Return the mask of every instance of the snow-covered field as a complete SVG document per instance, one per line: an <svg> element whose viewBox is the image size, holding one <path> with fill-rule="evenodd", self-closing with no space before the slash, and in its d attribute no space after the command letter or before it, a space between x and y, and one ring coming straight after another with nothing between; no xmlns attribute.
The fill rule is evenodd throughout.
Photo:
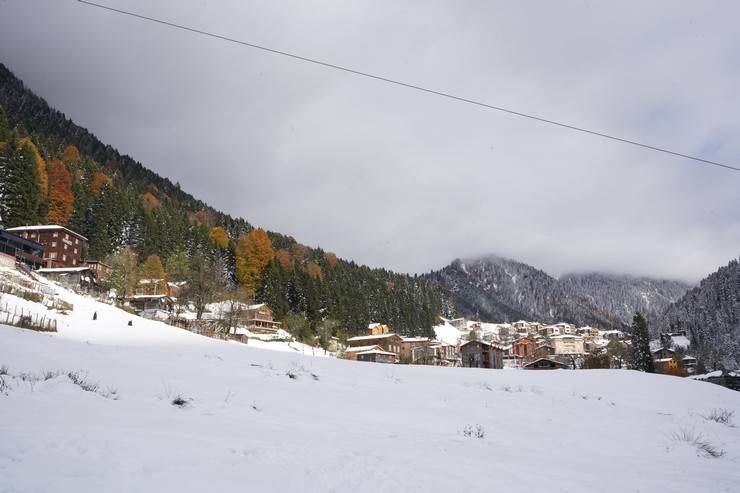
<svg viewBox="0 0 740 493"><path fill-rule="evenodd" d="M160 323L147 321L67 292L63 294L76 308L61 320L58 334L44 334L0 325L0 366L7 365L4 394L0 394L0 492L111 492L296 491L482 491L532 492L538 490L578 492L740 492L740 429L703 418L717 408L740 413L740 394L705 382L625 371L503 371L372 364L305 356L294 350L274 351L204 338ZM696 446L673 438L681 433L697 436L725 454L718 458L708 458ZM76 385L68 374L98 386ZM179 396L186 403L180 407L171 403Z"/></svg>

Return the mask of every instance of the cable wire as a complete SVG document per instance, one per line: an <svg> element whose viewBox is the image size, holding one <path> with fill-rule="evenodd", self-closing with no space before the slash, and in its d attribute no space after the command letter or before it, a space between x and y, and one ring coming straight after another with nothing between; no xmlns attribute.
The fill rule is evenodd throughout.
<svg viewBox="0 0 740 493"><path fill-rule="evenodd" d="M311 58L306 57L229 37L160 19L96 3L86 0L76 0L80 3L93 7L151 22L256 49L351 74L384 82L465 103L556 126L567 129L671 155L737 172L740 172L740 168L726 164L663 148L574 125L502 107L409 83Z"/></svg>

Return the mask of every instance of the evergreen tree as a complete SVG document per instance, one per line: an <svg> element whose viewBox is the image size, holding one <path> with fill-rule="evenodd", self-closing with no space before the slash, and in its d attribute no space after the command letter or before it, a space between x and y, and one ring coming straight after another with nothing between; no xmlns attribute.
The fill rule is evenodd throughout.
<svg viewBox="0 0 740 493"><path fill-rule="evenodd" d="M17 145L8 146L0 162L0 213L5 227L9 227L33 224L37 224L39 220L38 213L41 202L41 193L38 170L33 151L28 145Z"/></svg>
<svg viewBox="0 0 740 493"><path fill-rule="evenodd" d="M652 373L655 372L654 364L649 344L650 342L647 321L639 311L634 316L632 326L632 341L633 363L635 369L641 371Z"/></svg>
<svg viewBox="0 0 740 493"><path fill-rule="evenodd" d="M166 260L166 267L172 281L178 282L187 280L190 274L190 269L188 257L184 249L181 247L169 254Z"/></svg>

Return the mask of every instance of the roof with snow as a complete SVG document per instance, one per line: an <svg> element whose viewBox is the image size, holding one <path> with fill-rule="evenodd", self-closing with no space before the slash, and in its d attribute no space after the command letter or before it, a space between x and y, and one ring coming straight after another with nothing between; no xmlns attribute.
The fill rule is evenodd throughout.
<svg viewBox="0 0 740 493"><path fill-rule="evenodd" d="M16 232L25 231L37 231L62 230L71 234L83 240L87 241L87 238L78 233L60 225L33 225L31 226L19 226L11 228L7 228L6 231Z"/></svg>
<svg viewBox="0 0 740 493"><path fill-rule="evenodd" d="M356 353L359 355L372 354L379 354L392 356L396 356L396 353L388 352L381 349L370 349L372 350L368 350L361 352Z"/></svg>
<svg viewBox="0 0 740 493"><path fill-rule="evenodd" d="M401 337L394 333L388 333L390 334L376 335L362 336L358 336L350 338L347 339L348 342L353 341L372 340L388 338L393 337Z"/></svg>
<svg viewBox="0 0 740 493"><path fill-rule="evenodd" d="M375 345L365 345L367 346L363 346L349 347L345 349L345 352L356 353L358 353L372 350L377 348L381 349L379 346Z"/></svg>
<svg viewBox="0 0 740 493"><path fill-rule="evenodd" d="M41 268L36 272L43 273L61 273L80 272L90 270L90 267L82 266L84 267L76 267L54 268Z"/></svg>

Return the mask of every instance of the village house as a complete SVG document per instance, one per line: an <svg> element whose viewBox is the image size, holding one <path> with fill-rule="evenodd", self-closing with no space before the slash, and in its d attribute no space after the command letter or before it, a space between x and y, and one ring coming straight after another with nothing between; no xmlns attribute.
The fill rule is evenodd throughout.
<svg viewBox="0 0 740 493"><path fill-rule="evenodd" d="M565 364L555 360L547 358L540 358L523 366L526 370L548 370L565 369L569 368Z"/></svg>
<svg viewBox="0 0 740 493"><path fill-rule="evenodd" d="M510 353L511 354L521 358L529 358L533 357L535 352L536 348L534 341L528 338L524 337L516 340L512 343Z"/></svg>
<svg viewBox="0 0 740 493"><path fill-rule="evenodd" d="M89 268L95 275L98 281L104 281L107 277L112 267L103 262L95 260L91 260L85 261L85 266Z"/></svg>
<svg viewBox="0 0 740 493"><path fill-rule="evenodd" d="M388 325L377 323L372 323L368 325L368 330L367 335L374 336L382 335L390 333L390 328Z"/></svg>
<svg viewBox="0 0 740 493"><path fill-rule="evenodd" d="M497 344L481 341L469 341L461 345L460 349L462 366L464 367L477 368L502 369L504 352L502 347Z"/></svg>
<svg viewBox="0 0 740 493"><path fill-rule="evenodd" d="M413 350L419 348L428 348L431 344L430 338L424 337L402 337L400 354L400 358L407 362L414 363ZM424 357L429 356L428 351L424 352ZM419 352L420 356L421 352Z"/></svg>
<svg viewBox="0 0 740 493"><path fill-rule="evenodd" d="M66 288L85 292L98 291L100 288L97 277L94 271L85 265L80 267L50 268L40 268L37 272L50 280L57 282L61 285Z"/></svg>
<svg viewBox="0 0 740 493"><path fill-rule="evenodd" d="M0 260L4 266L14 268L16 263L22 264L32 269L36 269L44 266L43 253L43 246L36 241L21 237L6 230L0 230Z"/></svg>
<svg viewBox="0 0 740 493"><path fill-rule="evenodd" d="M677 371L679 367L679 364L673 349L663 347L659 347L651 352L656 370L661 373L669 373ZM695 374L698 362L695 357L688 355L681 356L681 363L680 365L688 374Z"/></svg>
<svg viewBox="0 0 740 493"><path fill-rule="evenodd" d="M244 311L244 316L246 329L253 333L274 333L281 329L282 325L281 322L275 321L272 311L267 304L263 303L257 304L248 305Z"/></svg>
<svg viewBox="0 0 740 493"><path fill-rule="evenodd" d="M559 335L550 337L550 343L554 348L554 355L565 355L584 354L584 341L583 337L572 335Z"/></svg>
<svg viewBox="0 0 740 493"><path fill-rule="evenodd" d="M344 356L346 359L356 361L358 353L362 353L373 350L382 350L382 347L376 344L370 344L368 345L360 346L348 347L344 349Z"/></svg>
<svg viewBox="0 0 740 493"><path fill-rule="evenodd" d="M378 349L372 349L356 353L356 360L361 361L379 363L384 363L391 364L396 363L397 359L396 353L385 351L381 349L377 348Z"/></svg>
<svg viewBox="0 0 740 493"><path fill-rule="evenodd" d="M83 265L82 256L87 243L87 238L63 226L55 225L38 225L34 226L24 226L9 228L6 231L23 238L37 242L43 246L43 266L47 268L76 267Z"/></svg>
<svg viewBox="0 0 740 493"><path fill-rule="evenodd" d="M354 347L370 345L379 345L384 351L393 352L399 357L401 353L401 349L402 337L394 333L375 336L371 335L367 336L358 336L347 339L348 349Z"/></svg>
<svg viewBox="0 0 740 493"><path fill-rule="evenodd" d="M152 295L146 294L138 294L127 298L128 303L142 316L146 318L155 318L160 319L163 313L169 314L173 310L174 304L174 300L169 296L165 294Z"/></svg>

